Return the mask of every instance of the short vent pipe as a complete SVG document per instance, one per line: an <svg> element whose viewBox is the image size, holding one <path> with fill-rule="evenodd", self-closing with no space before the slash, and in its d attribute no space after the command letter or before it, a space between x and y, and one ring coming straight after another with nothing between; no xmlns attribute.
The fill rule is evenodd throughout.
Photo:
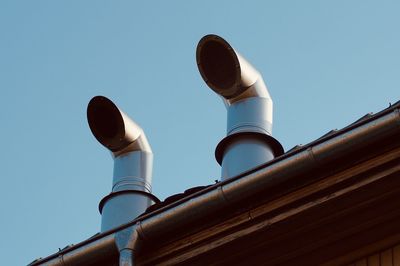
<svg viewBox="0 0 400 266"><path fill-rule="evenodd" d="M218 145L216 149L216 158L222 169L221 180L233 177L275 158L283 153L283 149L280 143L272 137L272 116L273 109L271 96L259 72L238 53L223 39L216 35L207 35L201 39L197 47L196 55L197 63L201 76L210 88L222 98L227 109L227 135Z"/></svg>
<svg viewBox="0 0 400 266"><path fill-rule="evenodd" d="M96 139L103 145L110 150L114 161L112 192L101 200L99 208L102 215L101 228L101 233L131 221L141 214L151 205L159 199L151 194L151 186L153 155L150 146L142 129L116 106L112 101L105 97L101 96L97 96L92 98L88 105L87 112L88 123L91 130Z"/></svg>

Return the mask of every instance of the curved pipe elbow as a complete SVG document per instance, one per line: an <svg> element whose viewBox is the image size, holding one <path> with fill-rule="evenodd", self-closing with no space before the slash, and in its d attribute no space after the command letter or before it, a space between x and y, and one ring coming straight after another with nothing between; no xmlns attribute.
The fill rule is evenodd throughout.
<svg viewBox="0 0 400 266"><path fill-rule="evenodd" d="M206 84L215 92L222 97L227 108L227 136L218 145L216 149L216 158L222 167L222 180L229 178L244 172L265 162L273 159L276 155L280 155L283 151L282 146L272 136L272 122L273 106L271 97L260 73L245 59L231 47L229 43L222 38L216 35L207 35L199 41L196 52L196 58L199 71Z"/></svg>
<svg viewBox="0 0 400 266"><path fill-rule="evenodd" d="M227 135L244 132L255 132L272 135L273 105L272 100L260 73L243 57L233 49L229 43L222 38L216 35L205 35L199 42L196 53L196 57L199 71L206 84L223 99L228 112Z"/></svg>
<svg viewBox="0 0 400 266"><path fill-rule="evenodd" d="M142 129L123 112L109 99L103 96L97 96L92 98L88 105L87 112L87 117L90 129L95 137L100 143L111 151L114 157L133 151L140 151L152 153L152 150Z"/></svg>
<svg viewBox="0 0 400 266"><path fill-rule="evenodd" d="M216 35L205 35L199 42L196 51L196 59L200 74L209 87L215 92L222 97L226 105L228 106L234 103L248 98L255 97L268 99L272 102L267 88L259 72L226 41L222 38Z"/></svg>
<svg viewBox="0 0 400 266"><path fill-rule="evenodd" d="M153 155L150 146L142 129L116 106L112 101L105 97L101 96L96 96L89 102L87 110L87 115L89 126L93 134L98 141L112 152L114 163L112 192L104 198L99 205L99 209L102 216L101 231L103 232L124 224L132 220L142 213L157 200L151 193L151 188Z"/></svg>

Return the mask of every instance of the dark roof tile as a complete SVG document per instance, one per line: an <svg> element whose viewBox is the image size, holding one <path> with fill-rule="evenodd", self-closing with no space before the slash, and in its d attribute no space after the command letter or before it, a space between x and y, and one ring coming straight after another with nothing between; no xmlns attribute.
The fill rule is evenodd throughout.
<svg viewBox="0 0 400 266"><path fill-rule="evenodd" d="M315 140L318 140L326 138L333 135L339 131L336 129L332 129L334 130L331 130L317 139Z"/></svg>
<svg viewBox="0 0 400 266"><path fill-rule="evenodd" d="M158 203L154 204L147 208L145 212L142 215L146 214L161 208L163 207L179 200L190 195L202 190L210 186L211 185L206 185L208 186L198 186L190 188L186 190L182 193L175 194L168 197L165 200Z"/></svg>
<svg viewBox="0 0 400 266"><path fill-rule="evenodd" d="M354 122L349 125L353 125L363 121L371 117L372 115L373 117L373 113L371 112L372 113L368 113L355 121L356 122Z"/></svg>
<svg viewBox="0 0 400 266"><path fill-rule="evenodd" d="M287 153L298 150L298 149L302 148L303 145L301 144L297 144L299 145L296 145L290 149L285 152Z"/></svg>

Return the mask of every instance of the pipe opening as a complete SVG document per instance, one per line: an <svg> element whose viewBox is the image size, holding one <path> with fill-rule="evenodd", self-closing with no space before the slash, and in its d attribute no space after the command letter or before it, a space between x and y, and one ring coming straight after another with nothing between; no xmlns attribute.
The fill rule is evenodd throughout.
<svg viewBox="0 0 400 266"><path fill-rule="evenodd" d="M89 102L87 112L87 117L90 128L93 134L99 142L105 146L110 147L112 141L121 138L125 135L124 122L120 112L113 102L106 98L102 96L96 96Z"/></svg>
<svg viewBox="0 0 400 266"><path fill-rule="evenodd" d="M213 90L225 97L231 97L235 95L240 84L240 68L237 57L234 51L226 41L219 37L218 38L213 35L207 35L201 40L197 48L197 61L200 72L203 78Z"/></svg>

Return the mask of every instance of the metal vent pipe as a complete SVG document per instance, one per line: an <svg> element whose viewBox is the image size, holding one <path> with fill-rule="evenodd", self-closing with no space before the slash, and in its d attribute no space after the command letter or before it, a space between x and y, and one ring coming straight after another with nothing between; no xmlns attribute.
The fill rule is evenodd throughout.
<svg viewBox="0 0 400 266"><path fill-rule="evenodd" d="M202 38L197 46L196 57L200 74L209 87L222 98L227 109L227 136L218 144L215 155L222 168L222 180L235 176L270 160L284 152L280 143L272 137L272 120L273 106L271 97L265 84L259 72L237 52L222 38L216 35L207 35Z"/></svg>
<svg viewBox="0 0 400 266"><path fill-rule="evenodd" d="M105 97L101 96L96 96L89 102L87 110L87 117L89 126L96 139L103 145L110 150L114 161L112 192L101 200L99 207L100 213L102 214L101 229L101 233L131 221L141 214L151 205L159 199L151 194L151 186L153 155L150 146L142 129L116 106L112 101Z"/></svg>

